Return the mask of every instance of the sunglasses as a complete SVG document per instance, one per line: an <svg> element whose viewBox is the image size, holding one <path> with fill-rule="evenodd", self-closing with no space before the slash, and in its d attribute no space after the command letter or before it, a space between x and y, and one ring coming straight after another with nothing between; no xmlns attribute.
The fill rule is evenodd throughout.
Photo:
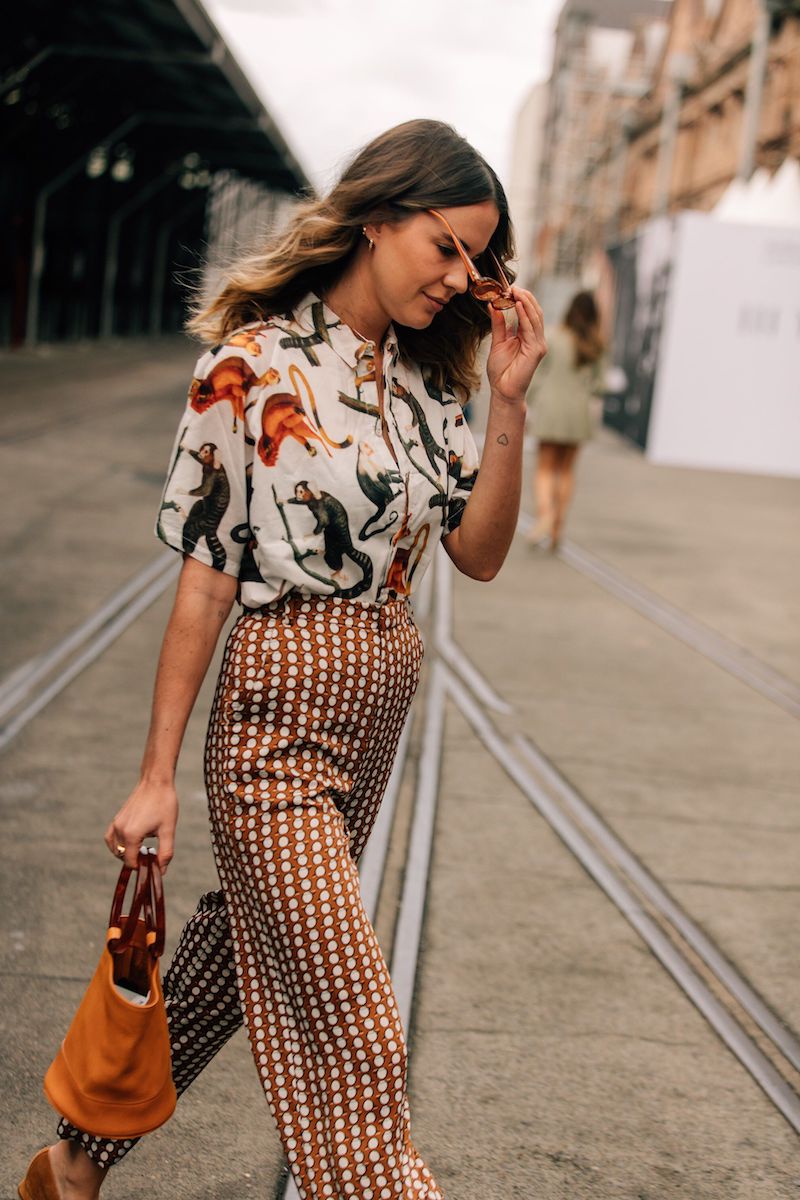
<svg viewBox="0 0 800 1200"><path fill-rule="evenodd" d="M499 261L492 251L488 250L499 274L499 279L479 274L473 262L467 254L461 242L444 216L436 210L429 208L428 212L436 217L446 226L455 247L466 267L469 278L469 290L473 297L479 301L487 303L497 310L509 309L515 307L515 300L511 291L511 287Z"/></svg>

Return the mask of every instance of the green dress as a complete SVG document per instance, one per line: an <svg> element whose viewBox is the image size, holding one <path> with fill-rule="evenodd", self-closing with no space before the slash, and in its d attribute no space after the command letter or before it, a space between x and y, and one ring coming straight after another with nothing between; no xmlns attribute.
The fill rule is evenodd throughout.
<svg viewBox="0 0 800 1200"><path fill-rule="evenodd" d="M583 442L592 436L592 425L590 405L591 398L601 392L605 369L603 356L595 362L576 368L574 342L571 332L560 326L547 336L548 352L535 374L527 394L527 401L533 411L533 431L538 440L572 444Z"/></svg>

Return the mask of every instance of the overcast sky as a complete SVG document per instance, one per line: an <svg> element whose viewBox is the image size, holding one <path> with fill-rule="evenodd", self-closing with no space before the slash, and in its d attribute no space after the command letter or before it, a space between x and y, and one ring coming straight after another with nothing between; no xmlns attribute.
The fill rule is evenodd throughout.
<svg viewBox="0 0 800 1200"><path fill-rule="evenodd" d="M399 122L418 117L437 118L453 124L494 166L504 183L509 183L511 136L515 114L532 84L549 76L553 31L562 0L379 0L205 0L207 8L315 186L326 189L350 155L376 134Z"/></svg>

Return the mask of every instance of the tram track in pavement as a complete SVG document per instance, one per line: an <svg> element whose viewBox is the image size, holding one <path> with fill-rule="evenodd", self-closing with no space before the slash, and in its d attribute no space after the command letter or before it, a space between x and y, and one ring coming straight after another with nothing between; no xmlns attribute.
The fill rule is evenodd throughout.
<svg viewBox="0 0 800 1200"><path fill-rule="evenodd" d="M480 675L489 694L496 695L492 685L449 637L451 613L448 565L440 554L437 629L444 631L451 650L448 661L441 664L446 692L484 747L532 804L578 862L622 914L664 968L795 1131L800 1133L800 1041L708 936L529 737L516 732L509 735L497 727L496 713L472 689L472 681Z"/></svg>
<svg viewBox="0 0 800 1200"><path fill-rule="evenodd" d="M4 750L40 712L107 649L135 620L161 596L177 577L181 566L173 552L166 551L153 560L81 623L44 653L28 660L13 670L0 684L0 753Z"/></svg>
<svg viewBox="0 0 800 1200"><path fill-rule="evenodd" d="M371 923L375 923L399 794L409 761L415 721L421 728L415 791L403 880L398 898L390 967L390 974L402 1024L408 1036L411 1028L413 1000L422 938L440 777L445 715L445 686L441 663L435 660L428 671L423 708L418 714L413 707L404 728L387 790L359 866L359 875L363 902ZM300 1200L299 1192L285 1162L274 1200ZM429 571L415 615L418 621L424 622L431 604L431 584Z"/></svg>
<svg viewBox="0 0 800 1200"><path fill-rule="evenodd" d="M800 716L800 685L743 648L672 604L664 598L580 546L565 538L556 552L559 559L653 622L701 655L749 686L796 718ZM527 534L534 525L533 517L521 512L518 524L518 533Z"/></svg>

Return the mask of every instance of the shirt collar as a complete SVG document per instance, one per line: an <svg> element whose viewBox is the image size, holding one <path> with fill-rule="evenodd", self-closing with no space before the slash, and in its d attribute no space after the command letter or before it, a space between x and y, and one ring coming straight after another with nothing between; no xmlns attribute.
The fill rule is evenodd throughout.
<svg viewBox="0 0 800 1200"><path fill-rule="evenodd" d="M375 343L371 341L366 341L339 318L316 293L311 292L294 308L294 322L306 333L311 334L316 333L323 341L329 345L340 358L355 369L363 358L373 356ZM397 348L397 340L393 325L390 324L384 336L382 346L387 359L392 358L392 352Z"/></svg>

